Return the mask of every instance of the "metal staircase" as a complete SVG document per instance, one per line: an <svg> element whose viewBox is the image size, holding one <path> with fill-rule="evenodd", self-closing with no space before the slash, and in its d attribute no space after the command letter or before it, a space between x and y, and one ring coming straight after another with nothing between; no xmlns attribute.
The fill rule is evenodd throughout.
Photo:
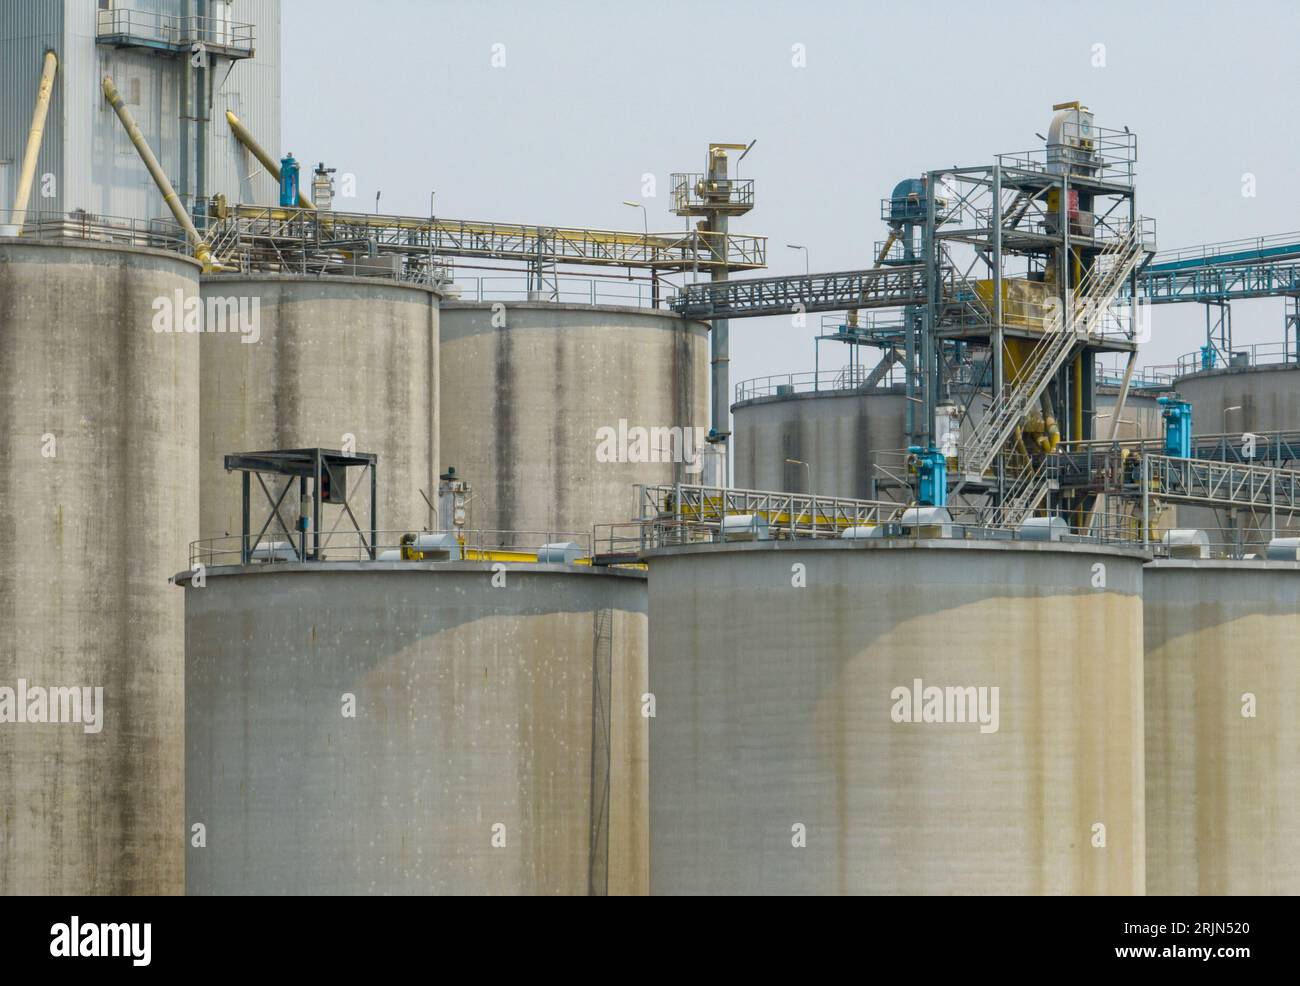
<svg viewBox="0 0 1300 986"><path fill-rule="evenodd" d="M1144 260L1148 251L1143 241L1141 221L1132 224L1124 234L1103 250L1076 288L1073 309L1068 320L1059 319L1047 325L1042 339L1034 348L1016 376L994 400L967 444L963 470L968 479L979 480L1010 436L1017 423L1027 415L1050 381L1070 357L1077 343L1088 339L1099 328L1127 280Z"/></svg>
<svg viewBox="0 0 1300 986"><path fill-rule="evenodd" d="M1015 477L1000 506L992 507L985 521L989 526L1011 529L1016 529L1037 510L1052 489L1056 488L1056 470L1048 464L1048 459L1044 458L1027 466Z"/></svg>

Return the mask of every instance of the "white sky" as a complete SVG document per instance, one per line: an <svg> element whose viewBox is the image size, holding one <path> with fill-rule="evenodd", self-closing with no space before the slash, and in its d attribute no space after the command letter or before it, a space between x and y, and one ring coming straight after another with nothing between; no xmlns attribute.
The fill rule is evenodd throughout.
<svg viewBox="0 0 1300 986"><path fill-rule="evenodd" d="M1128 126L1138 134L1138 209L1157 220L1160 248L1298 230L1300 2L1261 0L1247 4L1094 2L885 3L658 0L652 3L483 0L474 3L419 0L282 0L284 148L312 167L319 160L357 176L358 200L338 207L370 210L380 189L382 211L427 215L433 189L439 216L640 230L641 215L620 202L639 197L641 174L658 175L658 197L647 201L651 229L680 229L683 221L668 212L668 173L702 170L707 143L759 141L739 172L756 180L756 208L732 229L769 236L769 273L801 273L804 256L785 244L808 244L814 271L869 267L873 243L885 237L878 204L898 180L932 168L988 163L996 153L1039 147L1055 102L1081 99L1104 127ZM786 318L732 321L732 380L812 368L815 325L795 331ZM1158 307L1143 364L1166 363L1201 344L1205 317L1199 305ZM1235 344L1281 340L1283 301L1271 299L1234 305ZM823 369L840 365L848 354L823 346ZM505 44L505 67L491 66L493 44ZM796 43L806 47L806 68L791 66ZM1255 175L1257 195L1241 194L1246 172ZM1105 67L1093 67L1095 44L1105 44Z"/></svg>

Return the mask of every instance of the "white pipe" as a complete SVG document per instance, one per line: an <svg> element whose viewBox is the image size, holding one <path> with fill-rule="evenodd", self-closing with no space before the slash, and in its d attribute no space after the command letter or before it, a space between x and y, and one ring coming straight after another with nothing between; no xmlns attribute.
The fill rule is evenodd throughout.
<svg viewBox="0 0 1300 986"><path fill-rule="evenodd" d="M2 228L5 235L21 235L40 149L57 67L57 57L54 51L46 50L44 62L23 161L14 202L11 224Z"/></svg>

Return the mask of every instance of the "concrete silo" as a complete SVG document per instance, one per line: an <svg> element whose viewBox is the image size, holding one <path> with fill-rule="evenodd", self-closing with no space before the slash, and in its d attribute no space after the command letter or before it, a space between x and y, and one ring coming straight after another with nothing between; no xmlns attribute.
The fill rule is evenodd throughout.
<svg viewBox="0 0 1300 986"><path fill-rule="evenodd" d="M1148 893L1163 895L1300 895L1300 860L1294 849L1300 837L1300 580L1300 563L1276 561L1167 560L1148 564L1144 577Z"/></svg>
<svg viewBox="0 0 1300 986"><path fill-rule="evenodd" d="M649 556L650 686L658 707L651 725L651 893L1142 894L1144 887L1141 555L1136 552L1058 543L858 540L718 544L660 549Z"/></svg>
<svg viewBox="0 0 1300 986"><path fill-rule="evenodd" d="M1232 443L1240 445L1247 435L1279 431L1300 432L1300 363L1295 362L1294 351L1285 359L1272 351L1281 347L1261 347L1270 354L1257 363L1243 361L1238 365L1202 370L1175 378L1173 389L1192 406L1193 431L1198 435L1228 434ZM1241 543L1245 551L1260 550L1272 537L1300 534L1300 518L1280 514L1274 519L1267 515L1257 519L1245 511L1182 506L1178 512L1178 526L1208 530L1212 541L1225 549ZM1296 469L1298 463L1288 460L1273 462L1261 451L1259 463Z"/></svg>
<svg viewBox="0 0 1300 986"><path fill-rule="evenodd" d="M205 275L202 286L207 321L230 324L231 314L257 323L248 331L230 332L205 324L201 395L202 537L238 535L242 526L239 482L224 471L223 456L231 453L313 447L337 449L352 441L353 448L378 454L379 525L388 531L434 527L428 502L436 496L438 469L438 296L428 288L376 278L252 275ZM369 489L359 491L355 509L368 510Z"/></svg>
<svg viewBox="0 0 1300 986"><path fill-rule="evenodd" d="M864 390L860 388L783 392L779 386L771 393L757 394L733 405L735 436L735 485L741 489L774 490L853 498L873 498L871 484L878 453L906 450L906 397L900 388Z"/></svg>
<svg viewBox="0 0 1300 986"><path fill-rule="evenodd" d="M480 530L589 533L593 524L624 523L638 514L632 485L701 481L699 453L709 426L707 326L657 309L541 302L515 303L451 302L441 306L441 458L474 486L471 526Z"/></svg>
<svg viewBox="0 0 1300 986"><path fill-rule="evenodd" d="M0 599L0 690L0 714L27 689L30 704L16 722L12 703L0 732L0 894L163 894L183 892L183 614L178 592L167 583L197 532L199 343L196 336L155 331L155 319L164 307L198 297L198 264L172 253L88 243L0 239L0 433L6 446L0 477ZM68 722L74 695L62 691L57 724L53 689L78 689L83 723ZM49 703L38 716L34 688L46 690ZM98 705L98 728L85 721L91 701Z"/></svg>
<svg viewBox="0 0 1300 986"><path fill-rule="evenodd" d="M188 850L186 879L190 894L641 894L647 889L647 721L640 712L647 679L645 575L573 565L513 564L503 573L488 562L335 562L208 569L205 586L186 585L186 822L205 826L206 846Z"/></svg>

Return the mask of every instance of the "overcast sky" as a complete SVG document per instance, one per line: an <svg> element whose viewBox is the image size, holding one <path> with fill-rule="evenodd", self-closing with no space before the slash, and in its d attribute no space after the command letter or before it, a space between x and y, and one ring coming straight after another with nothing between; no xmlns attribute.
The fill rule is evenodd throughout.
<svg viewBox="0 0 1300 986"><path fill-rule="evenodd" d="M640 230L641 215L620 202L638 197L643 173L658 175L658 197L646 200L651 229L680 229L684 221L668 213L668 173L702 170L707 143L759 141L740 171L756 181L756 207L732 229L769 236L770 273L801 273L805 260L786 243L808 244L814 271L869 267L873 243L885 238L878 203L898 180L932 168L989 163L995 154L1040 146L1055 103L1079 98L1096 113L1097 124L1138 133L1138 209L1156 218L1161 249L1300 229L1297 163L1300 158L1300 2L1285 0L1244 4L1093 2L872 3L663 0L643 3L528 0L283 0L283 147L311 165L320 160L357 176L358 200L338 207L373 210L375 190L382 190L382 211L427 215L432 189L440 216ZM786 318L732 322L732 380L813 368L813 328L793 330ZM1159 307L1142 363L1166 363L1201 344L1205 317L1200 305ZM1271 299L1234 305L1235 343L1281 340L1283 302ZM823 347L823 368L841 365L847 354ZM1256 195L1242 195L1245 174L1254 175ZM493 45L503 45L505 65L493 67ZM794 67L794 45L804 46L806 66Z"/></svg>

